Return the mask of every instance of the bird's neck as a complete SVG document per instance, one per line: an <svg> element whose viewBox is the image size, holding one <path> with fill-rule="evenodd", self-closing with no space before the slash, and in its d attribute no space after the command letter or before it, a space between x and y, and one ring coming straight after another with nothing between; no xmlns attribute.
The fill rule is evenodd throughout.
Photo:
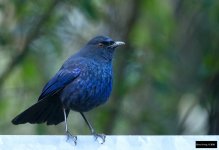
<svg viewBox="0 0 219 150"><path fill-rule="evenodd" d="M84 56L86 57L93 60L97 62L104 63L111 63L112 61L112 57L110 57L107 55L108 56L104 55L100 55L102 56L99 55L97 56L90 56L92 57L88 56Z"/></svg>
<svg viewBox="0 0 219 150"><path fill-rule="evenodd" d="M102 52L100 56L98 56L102 58L99 58L103 60L101 61L112 62L113 54L113 52Z"/></svg>
<svg viewBox="0 0 219 150"><path fill-rule="evenodd" d="M103 51L97 54L93 53L89 53L85 52L87 53L80 52L79 55L85 58L91 59L98 62L111 63L112 61L113 56L113 52L105 52Z"/></svg>

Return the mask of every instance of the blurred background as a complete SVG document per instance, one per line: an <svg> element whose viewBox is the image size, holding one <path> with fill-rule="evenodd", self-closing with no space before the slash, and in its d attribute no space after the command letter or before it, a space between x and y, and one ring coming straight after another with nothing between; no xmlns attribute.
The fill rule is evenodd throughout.
<svg viewBox="0 0 219 150"><path fill-rule="evenodd" d="M44 85L57 71L65 60L79 49L91 38L97 35L107 35L116 40L126 41L126 46L117 49L114 61L114 85L113 92L107 104L90 111L87 115L97 132L108 134L141 134L150 135L207 134L219 134L219 0L110 0L83 0L77 1L69 0L0 0L0 134L64 134L64 123L55 126L35 125L28 124L16 126L12 125L11 120L18 114L36 102ZM75 134L90 134L85 122L79 113L71 112L68 119L70 131Z"/></svg>

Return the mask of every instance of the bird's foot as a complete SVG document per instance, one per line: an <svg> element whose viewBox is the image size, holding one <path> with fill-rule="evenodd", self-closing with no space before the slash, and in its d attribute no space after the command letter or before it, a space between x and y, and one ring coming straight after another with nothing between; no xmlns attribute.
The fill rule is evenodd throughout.
<svg viewBox="0 0 219 150"><path fill-rule="evenodd" d="M68 131L66 131L67 140L66 141L74 140L73 141L76 146L77 142L77 136L73 135Z"/></svg>
<svg viewBox="0 0 219 150"><path fill-rule="evenodd" d="M105 134L101 134L93 133L95 140L96 140L101 144L103 144L105 141L106 135ZM103 141L99 141L98 139L99 138Z"/></svg>

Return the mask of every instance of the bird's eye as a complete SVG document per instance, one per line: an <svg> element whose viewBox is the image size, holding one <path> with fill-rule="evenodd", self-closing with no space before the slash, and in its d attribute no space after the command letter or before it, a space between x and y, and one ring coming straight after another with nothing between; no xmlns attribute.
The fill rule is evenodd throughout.
<svg viewBox="0 0 219 150"><path fill-rule="evenodd" d="M104 47L104 44L103 43L98 43L98 47L102 47L100 48Z"/></svg>

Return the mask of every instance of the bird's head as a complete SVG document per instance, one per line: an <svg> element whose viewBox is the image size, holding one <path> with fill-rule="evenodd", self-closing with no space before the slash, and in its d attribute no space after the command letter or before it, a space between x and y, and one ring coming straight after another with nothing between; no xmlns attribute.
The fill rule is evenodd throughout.
<svg viewBox="0 0 219 150"><path fill-rule="evenodd" d="M108 37L104 36L97 36L90 40L82 50L81 52L86 56L89 57L96 59L103 59L109 61L113 60L112 59L115 48L116 48L121 45L124 45L125 43L121 41L115 41Z"/></svg>

